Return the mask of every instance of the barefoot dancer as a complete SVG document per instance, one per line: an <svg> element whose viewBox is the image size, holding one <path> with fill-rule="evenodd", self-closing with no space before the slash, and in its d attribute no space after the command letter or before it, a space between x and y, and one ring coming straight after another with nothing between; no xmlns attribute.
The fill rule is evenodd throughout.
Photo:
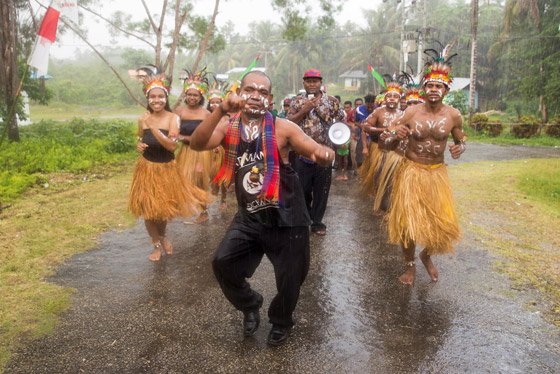
<svg viewBox="0 0 560 374"><path fill-rule="evenodd" d="M399 109L399 102L402 95L402 88L400 83L389 78L383 95L387 105L378 108L369 116L363 127L364 131L370 135L373 142L378 143L377 147L373 147L373 152L371 156L370 167L361 184L363 193L375 196L376 201L380 200L383 195L383 191L378 191L379 174L384 165L387 155L387 150L384 149L383 143L379 143L379 135L389 128L393 126L403 113ZM379 203L374 209L376 214L381 214L379 208Z"/></svg>
<svg viewBox="0 0 560 374"><path fill-rule="evenodd" d="M211 113L218 108L225 98L225 87L218 85L216 79L213 88L209 90L206 96L208 103L207 110ZM212 161L212 167L210 177L211 181L216 177L223 164L224 150L222 146L220 145L213 150ZM213 195L217 195L221 190L220 209L225 209L226 207L227 187L224 185L220 185L213 183L211 188Z"/></svg>
<svg viewBox="0 0 560 374"><path fill-rule="evenodd" d="M432 62L428 62L423 81L426 102L409 108L400 122L397 135L392 135L387 138L387 144L397 145L399 140L407 138L409 142L404 160L396 171L388 226L390 241L396 244L401 244L406 264L406 272L398 279L404 284L413 284L415 276L415 248L417 243L424 248L419 255L433 282L438 281L438 273L431 259L432 255L450 253L454 250L453 245L461 236L457 218L453 206L453 199L444 158L444 153L450 132L455 142L449 145L451 156L456 160L465 150L465 135L462 130L462 119L459 111L442 103L443 97L448 93L451 81L448 46L441 55L435 58Z"/></svg>
<svg viewBox="0 0 560 374"><path fill-rule="evenodd" d="M178 133L179 117L171 112L168 102L168 96L170 84L166 77L148 69L141 69L149 74L144 78L144 92L148 100L148 111L141 116L138 122L138 133L139 139L137 149L141 153L134 172L128 205L128 210L136 217L144 217L145 225L154 246L154 251L148 258L153 261L158 261L162 254L162 248L169 256L173 250L172 244L165 236L167 222L172 218L178 216L187 217L197 213L208 200L208 194L197 188L180 176L175 162L174 151L177 145L175 138Z"/></svg>
<svg viewBox="0 0 560 374"><path fill-rule="evenodd" d="M174 110L179 116L181 120L179 140L181 141L182 145L177 157L177 164L182 175L193 184L204 191L208 191L210 186L210 177L212 162L212 151L199 152L192 150L189 144L192 133L201 122L211 114L203 107L204 101L204 96L208 88L208 82L204 70L196 73L185 70L187 73L182 96L174 106ZM185 224L200 223L208 221L209 217L206 205L204 209L195 221L191 222L185 222ZM185 105L179 106L182 97L185 97Z"/></svg>
<svg viewBox="0 0 560 374"><path fill-rule="evenodd" d="M244 314L244 334L247 338L255 333L260 323L259 310L263 302L263 297L251 288L246 279L252 276L265 254L273 265L278 293L270 303L268 314L272 327L268 336L268 344L279 345L284 343L294 322L292 315L298 301L300 289L309 268L309 217L302 188L298 176L289 163L288 156L290 148L310 160L321 165L330 165L335 155L330 148L317 144L294 123L285 119L275 118L265 110L272 99L271 82L267 75L259 71L252 71L242 79L239 95L231 95L197 128L192 137L191 146L196 149L212 149L222 144L226 152L224 164L216 180L227 185L234 181L238 205L238 212L216 252L213 262L214 273L227 299ZM233 111L237 112L230 121L225 115Z"/></svg>

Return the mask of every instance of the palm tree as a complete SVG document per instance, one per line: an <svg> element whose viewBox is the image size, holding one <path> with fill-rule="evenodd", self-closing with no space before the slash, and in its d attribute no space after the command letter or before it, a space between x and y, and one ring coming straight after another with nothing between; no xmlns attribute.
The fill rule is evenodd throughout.
<svg viewBox="0 0 560 374"><path fill-rule="evenodd" d="M478 19L478 0L471 0L471 31L472 35L471 64L470 77L469 100L469 123L475 110L475 101L476 83L477 61L477 41Z"/></svg>
<svg viewBox="0 0 560 374"><path fill-rule="evenodd" d="M359 29L349 43L351 45L341 57L342 64L341 69L348 70L360 68L364 70L367 65L371 64L374 68L382 73L394 73L398 68L399 58L399 54L398 38L394 37L399 34L393 30L398 30L398 12L390 9L388 4L377 11L374 10L364 13L367 20L367 26Z"/></svg>

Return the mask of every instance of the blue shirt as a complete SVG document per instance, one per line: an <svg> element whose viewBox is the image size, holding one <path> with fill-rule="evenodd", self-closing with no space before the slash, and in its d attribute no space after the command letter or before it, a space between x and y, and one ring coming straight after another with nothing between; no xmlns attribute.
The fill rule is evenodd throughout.
<svg viewBox="0 0 560 374"><path fill-rule="evenodd" d="M355 122L357 123L365 121L372 112L368 112L365 104L364 104L356 108L355 115ZM359 136L360 134L361 136L361 129L356 126L357 131Z"/></svg>

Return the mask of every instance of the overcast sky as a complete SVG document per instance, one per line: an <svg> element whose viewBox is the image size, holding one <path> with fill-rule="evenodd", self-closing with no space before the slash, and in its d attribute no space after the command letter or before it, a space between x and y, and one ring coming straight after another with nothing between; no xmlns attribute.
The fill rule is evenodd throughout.
<svg viewBox="0 0 560 374"><path fill-rule="evenodd" d="M244 35L248 30L248 26L252 21L269 20L276 23L280 23L279 15L273 11L269 0L221 0L216 22L218 26L222 26L230 19L235 25L236 31ZM382 0L347 0L341 13L336 16L337 21L340 25L352 20L358 25L364 25L363 9L375 9ZM132 15L137 20L143 19L146 15L140 0L103 0L101 8L94 9L108 18L112 13L119 10ZM84 23L89 31L88 40L97 47L106 46L113 46L110 36L106 29L106 23L90 13L80 10L86 18ZM83 41L70 32L66 35L58 38L51 48L51 56L55 58L71 58L75 53L77 48L88 49ZM194 12L199 15L210 16L214 10L215 0L194 0L195 7ZM118 44L141 48L145 46L139 40L131 39L116 40ZM162 0L149 0L148 5L154 13L159 13L162 5ZM310 0L312 5L316 1ZM174 21L169 17L170 22Z"/></svg>

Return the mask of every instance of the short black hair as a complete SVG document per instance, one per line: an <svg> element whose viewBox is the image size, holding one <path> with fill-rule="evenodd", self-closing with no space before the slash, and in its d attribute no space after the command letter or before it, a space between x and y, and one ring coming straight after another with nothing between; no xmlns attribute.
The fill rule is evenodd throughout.
<svg viewBox="0 0 560 374"><path fill-rule="evenodd" d="M354 104L356 104L357 101L362 101L363 103L363 99L361 98L357 98L354 100Z"/></svg>
<svg viewBox="0 0 560 374"><path fill-rule="evenodd" d="M372 94L367 94L364 98L365 103L375 103L376 96Z"/></svg>
<svg viewBox="0 0 560 374"><path fill-rule="evenodd" d="M241 89L245 83L246 78L250 75L255 74L257 74L267 78L270 84L269 93L273 92L272 91L272 82L270 77L265 73L259 70L253 70L248 73L242 78L240 86L239 85L240 89Z"/></svg>
<svg viewBox="0 0 560 374"><path fill-rule="evenodd" d="M348 104L352 105L352 102L347 100L347 101L344 102L344 105Z"/></svg>
<svg viewBox="0 0 560 374"><path fill-rule="evenodd" d="M337 100L338 98L339 103L341 100L341 99L340 95L336 95L334 96Z"/></svg>

